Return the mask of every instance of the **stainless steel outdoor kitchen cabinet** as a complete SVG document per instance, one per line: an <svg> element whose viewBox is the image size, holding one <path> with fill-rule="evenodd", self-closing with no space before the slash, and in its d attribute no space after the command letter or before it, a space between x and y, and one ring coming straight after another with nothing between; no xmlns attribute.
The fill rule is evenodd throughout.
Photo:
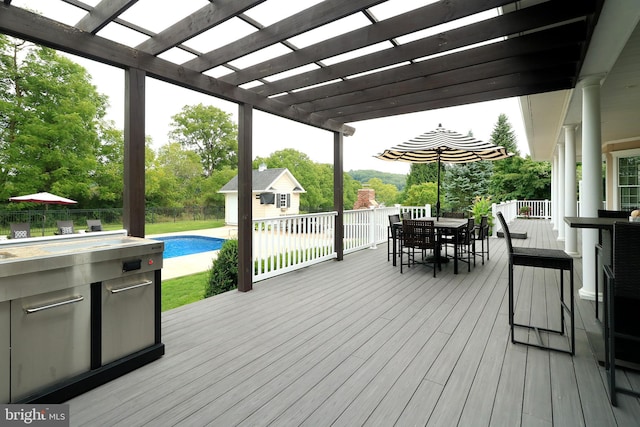
<svg viewBox="0 0 640 427"><path fill-rule="evenodd" d="M60 403L161 357L164 353L160 330L160 293L164 242L128 236L125 230L86 234L20 239L0 242L0 403Z"/></svg>

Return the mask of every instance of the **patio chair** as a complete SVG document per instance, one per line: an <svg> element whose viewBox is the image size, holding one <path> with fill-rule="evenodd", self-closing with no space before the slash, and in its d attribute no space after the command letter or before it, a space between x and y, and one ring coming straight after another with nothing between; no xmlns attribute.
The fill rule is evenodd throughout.
<svg viewBox="0 0 640 427"><path fill-rule="evenodd" d="M605 345L605 366L608 380L610 399L613 406L617 405L616 393L619 392L640 398L640 391L619 386L616 382L616 376L617 360L627 360L633 363L640 363L640 325L637 321L637 308L640 304L640 284L637 278L639 270L637 260L637 249L640 238L640 224L620 222L613 225L613 266L604 265L605 277L605 321L604 325Z"/></svg>
<svg viewBox="0 0 640 427"><path fill-rule="evenodd" d="M415 258L416 249L421 252L423 263L433 263L433 276L436 277L436 266L441 269L439 254L440 250L440 246L436 236L434 221L430 220L404 220L402 223L402 235L400 241L401 273L403 273L403 265L411 266L416 263ZM425 257L428 250L434 255L430 259ZM407 256L407 264L403 262L405 253Z"/></svg>
<svg viewBox="0 0 640 427"><path fill-rule="evenodd" d="M396 237L393 233L399 233L398 227L394 227L394 225L400 222L400 214L389 215L389 225L387 231L387 244L388 254L387 261L389 261L393 251L392 249L393 241Z"/></svg>
<svg viewBox="0 0 640 427"><path fill-rule="evenodd" d="M10 238L13 239L26 238L31 237L30 232L30 225L27 221L23 223L10 223Z"/></svg>
<svg viewBox="0 0 640 427"><path fill-rule="evenodd" d="M454 234L440 234L440 243L445 249L445 256L449 257L447 248L450 246L457 245L458 260L468 263L468 271L470 271L471 261L471 257L473 254L473 263L475 267L475 222L474 218L469 218L467 221L467 226L459 231L457 236Z"/></svg>
<svg viewBox="0 0 640 427"><path fill-rule="evenodd" d="M54 234L59 235L74 234L74 226L73 221L57 221L57 225L58 229Z"/></svg>
<svg viewBox="0 0 640 427"><path fill-rule="evenodd" d="M91 232L102 231L102 227L101 220L97 219L99 220L87 220L87 231Z"/></svg>
<svg viewBox="0 0 640 427"><path fill-rule="evenodd" d="M482 215L480 224L476 224L475 237L476 241L481 241L481 250L475 252L476 256L480 255L482 259L482 265L484 265L485 257L489 260L489 229L488 218L486 215ZM486 241L486 250L485 247L485 239Z"/></svg>
<svg viewBox="0 0 640 427"><path fill-rule="evenodd" d="M598 260L603 250L603 232L600 228L598 231L598 242L595 247L595 311L595 315L596 319L599 319L599 282L601 270L599 268ZM599 209L598 212L598 217L603 218L618 218L627 220L630 215L630 211L607 210Z"/></svg>
<svg viewBox="0 0 640 427"><path fill-rule="evenodd" d="M406 211L401 214L401 217L403 221L407 219L411 219L411 213L410 211Z"/></svg>
<svg viewBox="0 0 640 427"><path fill-rule="evenodd" d="M539 348L567 353L575 355L574 287L573 258L561 250L553 249L526 247L513 247L511 236L507 223L500 211L497 215L502 226L508 251L509 261L508 287L509 307L509 318L511 343L518 343ZM514 316L515 305L514 294L514 266L525 266L560 270L560 330L540 327L528 324L516 323ZM565 335L565 311L569 314L570 322L570 339L569 350L548 345L544 345L540 336L540 331ZM515 340L515 327L527 328L535 331L539 343ZM569 306L564 301L564 271L568 271L570 276L570 297Z"/></svg>

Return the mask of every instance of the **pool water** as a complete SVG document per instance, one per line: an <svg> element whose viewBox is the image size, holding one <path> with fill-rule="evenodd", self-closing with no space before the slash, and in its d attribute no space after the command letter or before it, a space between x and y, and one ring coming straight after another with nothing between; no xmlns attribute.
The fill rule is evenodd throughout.
<svg viewBox="0 0 640 427"><path fill-rule="evenodd" d="M204 252L219 250L225 241L225 239L201 236L189 235L184 235L182 236L158 237L154 237L153 240L157 240L165 242L165 247L163 256L165 259Z"/></svg>

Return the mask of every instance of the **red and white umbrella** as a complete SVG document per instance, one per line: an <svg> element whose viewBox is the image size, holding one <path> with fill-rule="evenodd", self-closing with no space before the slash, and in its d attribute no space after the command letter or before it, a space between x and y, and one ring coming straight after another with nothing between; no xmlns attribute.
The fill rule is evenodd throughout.
<svg viewBox="0 0 640 427"><path fill-rule="evenodd" d="M77 201L46 192L37 193L21 196L10 197L8 201L15 202L32 203L36 203L45 204L45 212L43 216L42 233L44 237L44 230L46 218L46 210L49 204L68 205L77 204Z"/></svg>
<svg viewBox="0 0 640 427"><path fill-rule="evenodd" d="M9 201L16 202L27 202L47 204L59 204L64 205L77 204L77 201L72 200L64 197L59 196L46 192L42 192L33 194L21 196L17 196L9 198Z"/></svg>

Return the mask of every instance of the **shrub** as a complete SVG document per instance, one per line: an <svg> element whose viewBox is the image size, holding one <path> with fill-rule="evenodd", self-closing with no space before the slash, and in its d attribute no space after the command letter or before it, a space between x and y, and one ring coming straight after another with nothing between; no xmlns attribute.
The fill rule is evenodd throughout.
<svg viewBox="0 0 640 427"><path fill-rule="evenodd" d="M219 252L217 259L214 260L212 267L209 272L208 280L205 289L205 298L212 296L237 288L238 276L238 241L235 239L225 241Z"/></svg>
<svg viewBox="0 0 640 427"><path fill-rule="evenodd" d="M493 226L492 205L491 197L483 197L477 196L471 209L470 210L471 215L473 216L476 224L480 223L482 216L487 216L490 230L491 230Z"/></svg>

